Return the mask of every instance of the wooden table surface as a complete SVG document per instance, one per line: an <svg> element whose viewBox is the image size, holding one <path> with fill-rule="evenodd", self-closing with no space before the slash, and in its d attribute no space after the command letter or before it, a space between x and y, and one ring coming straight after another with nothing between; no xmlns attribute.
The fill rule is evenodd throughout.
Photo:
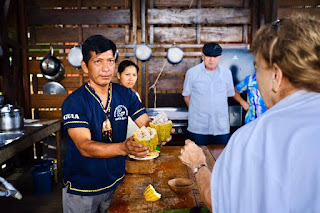
<svg viewBox="0 0 320 213"><path fill-rule="evenodd" d="M128 159L126 160L135 168L143 166L148 167L153 164L154 173L148 174L140 174L143 173L149 173L145 171L140 173L136 171L132 174L127 173L123 182L117 188L112 202L108 212L115 213L137 212L141 213L148 212L156 212L161 210L180 209L191 208L196 206L201 207L206 206L201 198L196 184L191 192L184 195L178 195L171 191L167 182L171 179L180 177L184 178L188 178L195 181L192 171L188 167L181 163L179 157L182 146L163 146L159 157L158 158L146 161L140 161ZM144 190L149 184L153 185L157 192L161 194L161 199L154 202L147 202L143 195ZM202 148L207 158L207 163L210 170L214 167L215 159L208 148L204 146Z"/></svg>

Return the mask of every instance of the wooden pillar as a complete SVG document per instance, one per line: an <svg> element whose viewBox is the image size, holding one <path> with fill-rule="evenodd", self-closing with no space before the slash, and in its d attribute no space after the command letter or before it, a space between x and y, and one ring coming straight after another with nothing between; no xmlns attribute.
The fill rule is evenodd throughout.
<svg viewBox="0 0 320 213"><path fill-rule="evenodd" d="M24 112L25 118L31 118L31 113L30 92L30 84L29 75L30 77L28 66L27 44L27 27L26 16L25 1L23 0L19 0L19 11L20 33L20 37L22 48L21 57L23 73L23 78L24 98Z"/></svg>
<svg viewBox="0 0 320 213"><path fill-rule="evenodd" d="M263 1L264 3L264 16L265 24L270 23L276 20L277 20L279 0L271 0L269 1Z"/></svg>
<svg viewBox="0 0 320 213"><path fill-rule="evenodd" d="M199 44L201 43L201 24L197 24L196 27L196 43ZM201 7L201 0L197 0L197 9L200 9ZM190 6L189 9L191 6L190 4Z"/></svg>

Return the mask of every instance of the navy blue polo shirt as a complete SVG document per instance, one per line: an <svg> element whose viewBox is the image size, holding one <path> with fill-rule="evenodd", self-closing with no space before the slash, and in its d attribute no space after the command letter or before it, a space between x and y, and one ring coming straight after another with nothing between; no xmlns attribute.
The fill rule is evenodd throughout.
<svg viewBox="0 0 320 213"><path fill-rule="evenodd" d="M63 175L63 179L65 186L69 185L68 193L80 195L94 195L103 193L115 189L124 177L125 169L125 162L126 156L119 156L111 158L91 158L82 156L75 144L67 133L68 145L64 161ZM65 100L62 106L62 113L64 124L64 129L84 127L90 129L92 141L104 142L102 134L102 125L106 118L106 113L100 99L87 83L85 84L68 96ZM112 143L118 143L126 140L127 125L129 116L134 120L146 112L144 107L132 90L115 83L110 83L110 95L108 101L111 97L111 107L109 119L112 127Z"/></svg>

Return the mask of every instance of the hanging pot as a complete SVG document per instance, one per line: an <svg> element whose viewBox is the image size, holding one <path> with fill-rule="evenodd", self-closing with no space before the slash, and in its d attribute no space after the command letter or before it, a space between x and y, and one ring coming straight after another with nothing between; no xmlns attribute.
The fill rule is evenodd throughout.
<svg viewBox="0 0 320 213"><path fill-rule="evenodd" d="M40 68L43 74L45 75L54 76L58 73L60 69L61 63L57 58L53 56L53 48L54 47L50 46L50 54L41 60L40 64Z"/></svg>
<svg viewBox="0 0 320 213"><path fill-rule="evenodd" d="M71 49L68 54L68 60L71 65L78 68L81 67L81 61L83 60L82 49L81 45L76 45L72 48Z"/></svg>
<svg viewBox="0 0 320 213"><path fill-rule="evenodd" d="M173 64L177 64L181 62L182 61L184 56L184 52L178 47L177 46L173 46L169 48L167 52L167 58L169 62Z"/></svg>
<svg viewBox="0 0 320 213"><path fill-rule="evenodd" d="M136 46L135 51L135 55L137 58L138 59L142 61L146 61L150 59L152 55L152 49L147 45L142 43L142 44Z"/></svg>
<svg viewBox="0 0 320 213"><path fill-rule="evenodd" d="M45 78L51 81L58 81L58 82L62 80L63 79L65 74L65 70L63 64L61 63L59 71L56 75L52 76L48 75L44 75Z"/></svg>
<svg viewBox="0 0 320 213"><path fill-rule="evenodd" d="M0 130L5 131L7 131L19 129L23 127L23 111L20 107L9 104L6 105L0 108Z"/></svg>
<svg viewBox="0 0 320 213"><path fill-rule="evenodd" d="M50 82L46 83L43 87L43 94L66 94L67 92L66 90L60 83L56 82Z"/></svg>

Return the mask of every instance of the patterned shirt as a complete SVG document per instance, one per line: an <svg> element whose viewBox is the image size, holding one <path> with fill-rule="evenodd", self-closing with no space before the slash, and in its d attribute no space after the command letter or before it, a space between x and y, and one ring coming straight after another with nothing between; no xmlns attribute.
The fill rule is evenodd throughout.
<svg viewBox="0 0 320 213"><path fill-rule="evenodd" d="M267 109L259 91L258 86L256 79L256 74L255 74L247 76L243 81L239 82L236 86L236 89L241 93L245 91L247 92L247 100L249 104L249 108L246 114L245 119L245 125L258 117L266 111Z"/></svg>

